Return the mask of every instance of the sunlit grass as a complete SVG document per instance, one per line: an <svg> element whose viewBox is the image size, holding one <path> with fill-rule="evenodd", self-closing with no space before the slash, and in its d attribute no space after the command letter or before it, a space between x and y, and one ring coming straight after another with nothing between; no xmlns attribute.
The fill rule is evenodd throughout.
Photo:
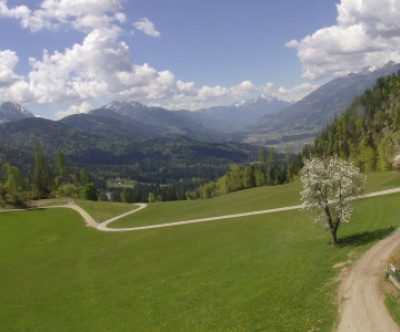
<svg viewBox="0 0 400 332"><path fill-rule="evenodd" d="M82 200L75 200L75 203L78 205L91 215L93 219L97 222L101 222L129 211L136 209L138 206L136 205L123 203L113 202L96 201Z"/></svg>
<svg viewBox="0 0 400 332"><path fill-rule="evenodd" d="M268 186L245 190L240 191L220 196L212 199L189 201L182 201L155 203L150 204L145 210L119 220L109 225L109 227L116 228L120 228L149 225L180 221L240 213L297 205L301 204L300 198L301 182L298 180L289 184L277 186ZM376 172L367 174L367 183L365 192L372 192L400 186L400 172Z"/></svg>
<svg viewBox="0 0 400 332"><path fill-rule="evenodd" d="M331 249L329 232L314 225L302 211L294 211L177 227L124 233L104 233L85 227L77 212L66 209L28 211L0 214L1 251L0 264L0 325L4 331L131 331L307 331L312 330L331 331L337 319L337 283L335 279L340 272L332 266L339 261L347 261L350 254L354 258L388 233L389 225L399 226L400 194L371 198L354 202L355 212L352 222L341 226L338 236L343 246ZM224 202L236 201L239 205L241 194L236 193ZM285 204L292 204L295 196L287 191ZM277 203L272 195L264 197L272 205ZM208 201L199 201L210 214ZM248 196L263 202L254 192ZM173 215L179 213L166 209Z"/></svg>

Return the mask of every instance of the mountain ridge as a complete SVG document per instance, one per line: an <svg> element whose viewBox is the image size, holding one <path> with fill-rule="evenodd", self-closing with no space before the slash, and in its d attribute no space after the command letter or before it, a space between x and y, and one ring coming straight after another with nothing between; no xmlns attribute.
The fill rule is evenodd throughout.
<svg viewBox="0 0 400 332"><path fill-rule="evenodd" d="M304 143L309 143L325 126L349 107L354 97L362 94L366 89L371 88L379 77L386 76L400 70L400 64L390 62L380 68L367 67L358 73L351 73L345 76L337 78L323 85L295 104L291 104L272 97L260 96L254 99L238 102L229 106L212 107L191 112L186 110L173 111L157 106L147 106L135 101L124 102L118 101L111 102L86 114L72 115L58 121L80 130L84 130L92 134L103 136L108 132L123 139L131 139L138 141L162 137L187 137L198 141L211 142L235 141L260 145L290 146L291 150L301 150ZM8 115L6 122L17 121L34 115L17 104L8 102L2 104L2 108L11 109L19 116L15 117Z"/></svg>
<svg viewBox="0 0 400 332"><path fill-rule="evenodd" d="M19 104L13 102L7 101L3 102L0 106L0 123L3 123L19 121L27 118L31 118L35 116L25 108Z"/></svg>
<svg viewBox="0 0 400 332"><path fill-rule="evenodd" d="M359 73L351 73L345 76L333 80L323 85L296 103L281 112L277 115L268 115L261 118L258 122L247 127L243 134L245 142L254 142L274 139L278 142L283 137L288 134L296 136L307 135L314 138L323 128L337 116L344 112L351 104L354 98L373 86L378 78L383 76L387 76L400 70L400 65L393 62L389 62L384 66L373 71L364 70Z"/></svg>

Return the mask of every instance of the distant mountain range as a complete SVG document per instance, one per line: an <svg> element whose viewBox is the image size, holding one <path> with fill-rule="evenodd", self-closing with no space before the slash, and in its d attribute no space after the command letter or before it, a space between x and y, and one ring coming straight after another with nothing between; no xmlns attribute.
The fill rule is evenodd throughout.
<svg viewBox="0 0 400 332"><path fill-rule="evenodd" d="M268 115L263 117L255 123L247 127L242 136L244 141L254 143L266 143L271 145L306 139L310 141L328 124L337 116L344 112L351 104L354 98L360 95L367 89L371 88L379 77L387 76L400 70L400 65L393 62L389 62L384 66L375 70L364 70L360 73L356 74L352 73L344 77L338 78L322 86L295 104L276 114Z"/></svg>
<svg viewBox="0 0 400 332"><path fill-rule="evenodd" d="M92 111L88 113L89 117L94 116L117 120L131 125L135 128L146 132L145 136L152 137L179 137L184 136L193 139L206 142L225 141L225 135L210 128L205 127L201 124L195 121L192 116L192 112L186 111L169 111L160 107L149 107L133 101L131 102L112 102L98 109ZM70 119L62 119L63 123L70 122ZM74 115L69 117L73 119Z"/></svg>
<svg viewBox="0 0 400 332"><path fill-rule="evenodd" d="M20 121L0 124L0 164L8 162L17 167L26 174L33 173L33 148L36 141L40 142L50 162L54 162L57 149L61 149L64 153L68 162L72 166L86 169L100 188L106 188L106 179L115 177L135 180L146 186L171 185L182 190L194 190L203 180L210 181L223 176L231 163L246 164L251 163L257 160L258 147L249 145L237 143L207 143L183 137L160 137L156 138L144 137L142 132L133 130L130 123L126 123L124 128L121 121L97 116L83 115L86 119L90 119L94 125L89 130L74 128L70 124L39 118L31 118ZM79 122L80 117L73 117L79 125L84 122L90 128L90 121ZM107 130L114 126L113 133ZM103 124L106 129L101 131Z"/></svg>
<svg viewBox="0 0 400 332"><path fill-rule="evenodd" d="M274 98L262 95L252 100L249 100L236 103L230 106L222 106L203 109L191 113L193 119L204 126L219 131L226 133L233 133L244 128L249 125L257 121L264 116L271 115L277 115L281 111L285 109L291 105L291 103Z"/></svg>
<svg viewBox="0 0 400 332"><path fill-rule="evenodd" d="M129 102L112 102L86 114L72 115L57 122L89 135L105 138L110 137L137 142L164 137L174 138L183 137L202 142L218 142L231 141L252 143L258 145L264 144L269 145L292 144L298 142L300 147L304 142L309 142L329 123L337 116L344 112L351 103L355 96L360 95L367 89L372 87L379 77L400 71L400 65L390 62L381 68L374 70L369 69L357 74L351 74L334 80L322 86L298 102L292 105L286 102L273 98L261 96L253 100L240 102L230 106L213 107L193 112L183 110L179 111L172 111L159 107L150 107L133 101ZM0 105L0 123L13 122L34 117L31 113L18 104L7 102Z"/></svg>

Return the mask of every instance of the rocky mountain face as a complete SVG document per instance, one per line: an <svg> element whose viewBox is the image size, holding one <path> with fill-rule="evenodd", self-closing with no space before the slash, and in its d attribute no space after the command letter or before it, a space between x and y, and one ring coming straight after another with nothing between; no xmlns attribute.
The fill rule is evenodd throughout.
<svg viewBox="0 0 400 332"><path fill-rule="evenodd" d="M0 123L3 123L19 121L27 118L31 118L35 116L34 115L22 106L16 103L10 102L5 102L0 105Z"/></svg>

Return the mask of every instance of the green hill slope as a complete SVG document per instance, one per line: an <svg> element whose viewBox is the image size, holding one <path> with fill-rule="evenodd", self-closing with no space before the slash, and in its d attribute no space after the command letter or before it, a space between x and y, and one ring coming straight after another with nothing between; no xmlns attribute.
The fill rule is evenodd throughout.
<svg viewBox="0 0 400 332"><path fill-rule="evenodd" d="M0 282L1 286L0 307L0 323L3 330L34 331L125 331L129 330L148 331L229 331L282 330L287 331L332 330L337 318L337 277L340 271L332 267L335 263L352 259L390 232L389 225L399 226L400 207L397 203L400 198L399 194L356 201L353 221L341 227L339 237L345 244L339 249L332 249L329 244L329 234L311 223L307 216L298 210L265 216L256 216L231 220L139 232L103 233L85 227L81 219L74 211L62 209L27 211L0 214L0 233L5 235L0 243ZM399 174L383 173L373 180L370 189L398 184ZM258 206L274 198L252 189L246 198L258 197ZM213 199L204 201L203 209L212 215L214 207ZM282 186L282 204L290 204L299 192L294 192L286 200L283 193L286 186ZM226 208L231 208L237 198L236 194L227 195ZM178 213L170 209L171 216ZM241 198L246 196L243 190Z"/></svg>

